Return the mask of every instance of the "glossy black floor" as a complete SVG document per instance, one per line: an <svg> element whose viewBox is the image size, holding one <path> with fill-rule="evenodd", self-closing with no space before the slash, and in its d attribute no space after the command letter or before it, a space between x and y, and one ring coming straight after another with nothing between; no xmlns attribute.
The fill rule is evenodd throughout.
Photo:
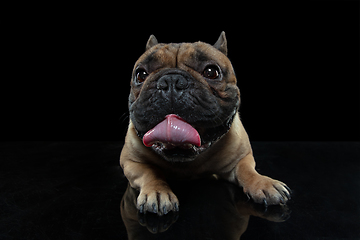
<svg viewBox="0 0 360 240"><path fill-rule="evenodd" d="M170 213L162 218L149 214L139 214L133 205L137 192L129 188L118 162L122 144L117 142L9 142L0 144L0 239L126 239L131 236L135 239L240 239L256 239L360 239L360 190L360 142L252 142L259 172L286 182L293 190L292 200L284 207L265 207L252 203L242 193L240 188L226 182L208 179L191 182L171 183L173 189L180 201L180 214Z"/></svg>

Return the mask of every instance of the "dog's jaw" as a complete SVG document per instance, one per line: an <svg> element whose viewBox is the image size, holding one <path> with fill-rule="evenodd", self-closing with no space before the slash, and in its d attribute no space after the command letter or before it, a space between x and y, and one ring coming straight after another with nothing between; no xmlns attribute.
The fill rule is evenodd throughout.
<svg viewBox="0 0 360 240"><path fill-rule="evenodd" d="M170 143L156 142L150 146L151 149L165 160L171 162L188 162L193 161L201 154L207 150L220 139L228 132L231 126L235 116L238 110L234 110L227 120L220 125L212 128L196 128L200 135L201 141L201 145L197 146L193 144L181 144L175 145ZM138 136L143 142L143 138L146 133L139 132L135 126L135 130Z"/></svg>

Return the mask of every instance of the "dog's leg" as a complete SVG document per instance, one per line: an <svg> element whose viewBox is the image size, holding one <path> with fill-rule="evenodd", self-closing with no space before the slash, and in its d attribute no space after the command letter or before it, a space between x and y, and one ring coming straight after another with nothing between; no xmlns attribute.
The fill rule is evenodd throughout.
<svg viewBox="0 0 360 240"><path fill-rule="evenodd" d="M243 187L244 193L251 197L256 203L263 203L266 205L273 205L284 204L290 199L290 195L291 191L285 183L278 181L266 176L260 175L255 169L255 161L251 152L250 154L241 159L234 170L235 172L235 176L239 185Z"/></svg>
<svg viewBox="0 0 360 240"><path fill-rule="evenodd" d="M152 212L161 215L168 213L170 211L179 211L179 203L177 198L170 188L161 172L154 166L150 164L140 163L129 160L123 160L122 158L121 164L125 175L129 181L131 186L136 189L140 189L140 193L137 199L137 207L141 213L148 212Z"/></svg>

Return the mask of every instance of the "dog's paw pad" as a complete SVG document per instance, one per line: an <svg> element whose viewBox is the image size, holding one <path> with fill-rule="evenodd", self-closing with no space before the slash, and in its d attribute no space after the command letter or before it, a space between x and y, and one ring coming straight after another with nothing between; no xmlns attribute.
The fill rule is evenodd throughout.
<svg viewBox="0 0 360 240"><path fill-rule="evenodd" d="M161 190L144 190L146 191L141 191L138 197L137 202L137 207L141 213L151 212L160 215L160 216L166 214L171 211L179 211L179 204L178 200L176 196L171 190L167 191Z"/></svg>
<svg viewBox="0 0 360 240"><path fill-rule="evenodd" d="M261 203L265 205L265 206L270 205L275 205L284 204L291 199L291 190L286 184L276 180L270 178L265 176L260 176L255 180L251 182L251 183L244 187L244 192L248 195L257 203Z"/></svg>

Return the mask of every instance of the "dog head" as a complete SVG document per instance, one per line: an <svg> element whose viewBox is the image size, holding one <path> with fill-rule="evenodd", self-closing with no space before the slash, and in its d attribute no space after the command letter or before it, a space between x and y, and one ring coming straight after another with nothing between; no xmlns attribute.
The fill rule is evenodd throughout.
<svg viewBox="0 0 360 240"><path fill-rule="evenodd" d="M131 82L131 91L129 97L129 105L130 117L138 136L142 139L145 146L150 147L166 160L177 162L191 161L208 148L225 134L229 130L240 103L240 95L234 71L230 61L227 56L227 42L223 31L214 46L203 42L187 43L173 43L167 44L159 43L152 34L148 40L145 53L138 59L134 67Z"/></svg>

